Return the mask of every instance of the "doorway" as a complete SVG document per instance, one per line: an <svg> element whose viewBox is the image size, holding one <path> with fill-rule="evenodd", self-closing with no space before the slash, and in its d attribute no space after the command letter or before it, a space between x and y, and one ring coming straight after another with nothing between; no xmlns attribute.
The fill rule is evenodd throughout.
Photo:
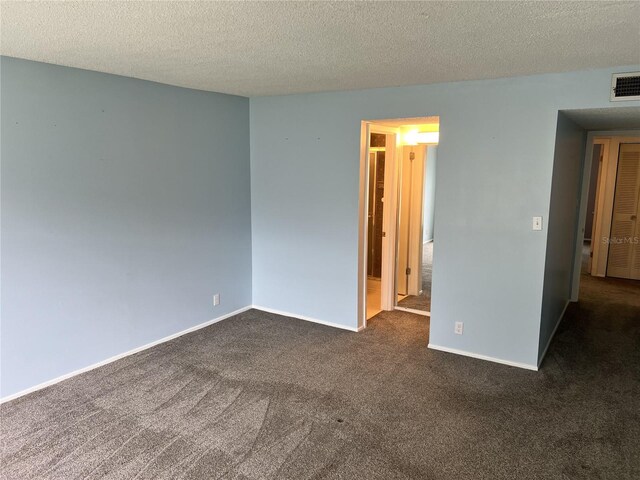
<svg viewBox="0 0 640 480"><path fill-rule="evenodd" d="M640 137L629 133L605 132L590 132L587 137L587 141L583 175L583 186L581 208L584 212L584 227L576 245L576 257L574 261L574 277L572 291L572 300L577 302L581 275L588 275L594 277L606 277L627 280L640 280L640 222L637 217L640 212Z"/></svg>
<svg viewBox="0 0 640 480"><path fill-rule="evenodd" d="M588 186L584 239L582 246L581 271L584 273L600 277L611 277L640 280L640 222L637 217L640 212L640 137L624 136L595 136L588 142L587 151L591 161Z"/></svg>
<svg viewBox="0 0 640 480"><path fill-rule="evenodd" d="M435 207L435 172L437 144L418 143L403 146L400 187L398 252L396 269L397 281L397 309L430 316L433 255L433 227Z"/></svg>
<svg viewBox="0 0 640 480"><path fill-rule="evenodd" d="M421 118L363 121L361 139L360 233L358 327L365 328L368 321L381 312L397 309L429 316L431 300L431 282L434 230L435 171L436 153L439 134L439 117L423 117Z"/></svg>
<svg viewBox="0 0 640 480"><path fill-rule="evenodd" d="M617 172L615 185L609 246L607 268L607 276L636 280L640 280L640 222L637 217L640 212L640 137L637 143L620 143L619 148Z"/></svg>
<svg viewBox="0 0 640 480"><path fill-rule="evenodd" d="M371 318L382 310L381 291L383 255L384 221L385 171L386 145L387 134L371 131L369 135L368 175L369 181L367 194L368 198L367 232L367 319Z"/></svg>
<svg viewBox="0 0 640 480"><path fill-rule="evenodd" d="M587 213L585 221L584 238L582 254L581 270L583 274L591 274L592 270L593 250L598 237L597 237L595 229L597 222L596 214L597 208L598 191L601 186L599 180L601 178L603 161L605 152L605 141L608 146L608 140L602 139L596 139L593 143L593 147L591 153L591 164L589 186L587 201Z"/></svg>

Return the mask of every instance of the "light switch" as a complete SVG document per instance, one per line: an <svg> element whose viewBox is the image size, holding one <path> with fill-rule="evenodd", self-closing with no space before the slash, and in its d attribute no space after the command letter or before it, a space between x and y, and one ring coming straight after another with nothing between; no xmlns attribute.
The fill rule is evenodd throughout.
<svg viewBox="0 0 640 480"><path fill-rule="evenodd" d="M532 226L532 230L537 231L543 230L542 229L542 217L540 216L534 216L533 219Z"/></svg>

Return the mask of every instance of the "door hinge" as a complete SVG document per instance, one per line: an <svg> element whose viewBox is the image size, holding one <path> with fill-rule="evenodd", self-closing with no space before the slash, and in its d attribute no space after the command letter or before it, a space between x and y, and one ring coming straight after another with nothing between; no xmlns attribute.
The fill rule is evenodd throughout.
<svg viewBox="0 0 640 480"><path fill-rule="evenodd" d="M382 237L386 237L386 232L383 231L382 233Z"/></svg>
<svg viewBox="0 0 640 480"><path fill-rule="evenodd" d="M406 269L406 275L410 275L411 273L411 269L412 268L408 267Z"/></svg>

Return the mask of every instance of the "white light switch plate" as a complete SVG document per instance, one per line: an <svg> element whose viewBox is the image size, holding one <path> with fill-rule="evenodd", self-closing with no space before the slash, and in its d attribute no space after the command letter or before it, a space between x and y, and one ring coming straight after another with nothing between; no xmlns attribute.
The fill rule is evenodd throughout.
<svg viewBox="0 0 640 480"><path fill-rule="evenodd" d="M532 230L537 231L541 231L542 229L542 217L540 216L535 216L533 217L532 226Z"/></svg>

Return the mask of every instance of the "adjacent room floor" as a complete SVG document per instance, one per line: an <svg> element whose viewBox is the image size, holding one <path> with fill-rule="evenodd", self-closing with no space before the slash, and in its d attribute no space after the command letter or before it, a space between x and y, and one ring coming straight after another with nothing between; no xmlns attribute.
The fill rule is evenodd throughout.
<svg viewBox="0 0 640 480"><path fill-rule="evenodd" d="M418 310L430 312L431 308L432 269L433 257L433 242L424 243L423 250L422 273L422 285L423 289L421 295L410 295L401 300L398 305L402 307Z"/></svg>
<svg viewBox="0 0 640 480"><path fill-rule="evenodd" d="M376 315L382 311L381 307L381 280L379 279L369 277L367 280L367 292L366 307L367 311L366 316L367 320L371 318Z"/></svg>
<svg viewBox="0 0 640 480"><path fill-rule="evenodd" d="M58 478L279 479L550 479L640 479L640 283L583 277L581 302L570 306L539 373L427 349L429 318L399 311L379 313L362 333L353 333L254 310L0 406L2 479Z"/></svg>

